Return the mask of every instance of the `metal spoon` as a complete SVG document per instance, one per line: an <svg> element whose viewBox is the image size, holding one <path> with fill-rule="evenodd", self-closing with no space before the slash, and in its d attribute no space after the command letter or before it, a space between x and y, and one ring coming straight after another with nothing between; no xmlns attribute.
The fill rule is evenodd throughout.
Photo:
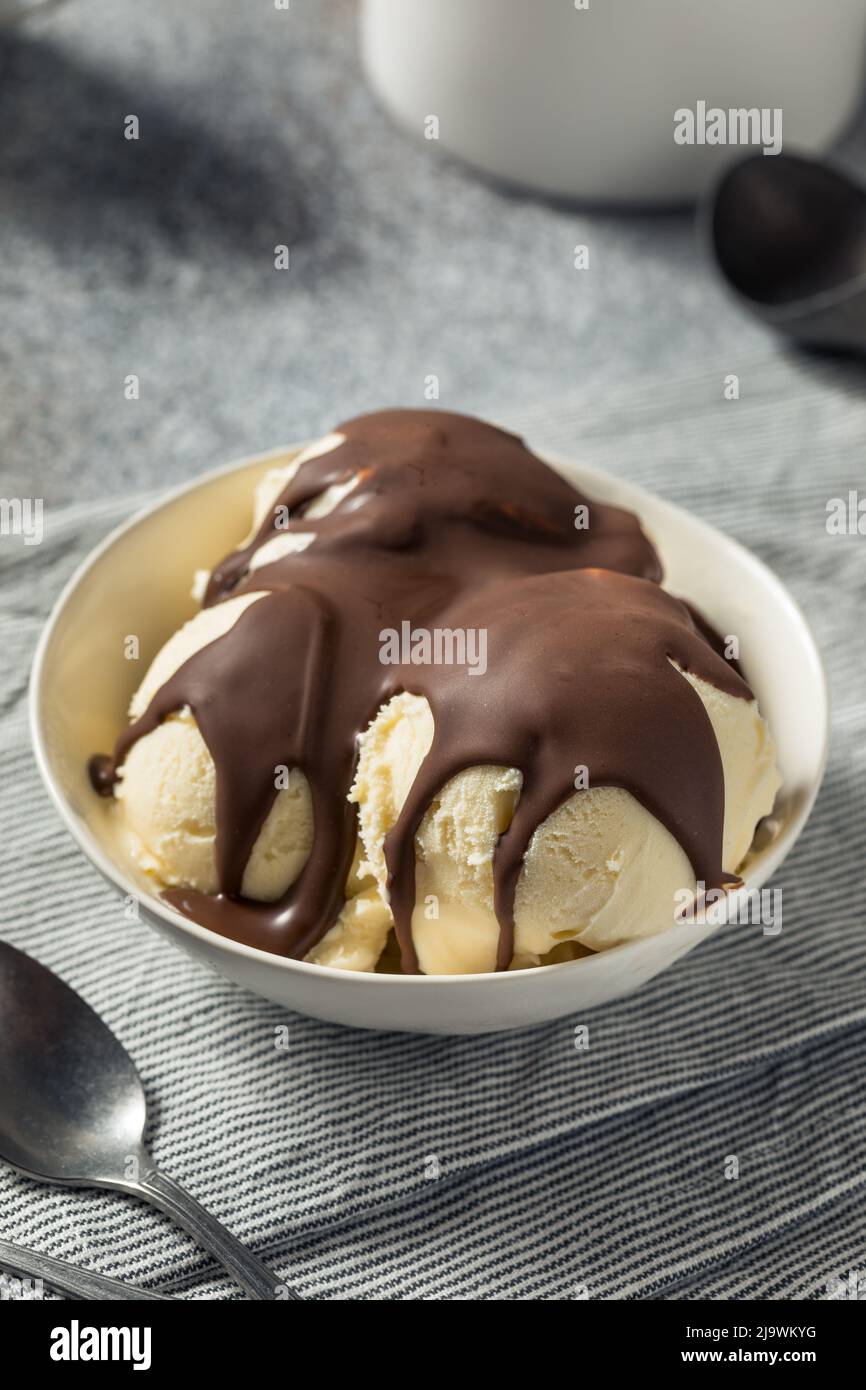
<svg viewBox="0 0 866 1390"><path fill-rule="evenodd" d="M866 352L866 190L827 164L787 153L768 157L758 153L730 166L711 192L702 214L706 231L721 274L742 304L764 323L806 345L845 351Z"/></svg>
<svg viewBox="0 0 866 1390"><path fill-rule="evenodd" d="M0 941L0 1156L29 1178L62 1184L110 1188L147 1200L173 1219L223 1264L253 1298L271 1300L301 1297L281 1282L223 1226L173 1180L157 1170L143 1143L147 1105L141 1083L130 1057L101 1019L72 989L38 961Z"/></svg>
<svg viewBox="0 0 866 1390"><path fill-rule="evenodd" d="M171 1296L141 1289L112 1278L83 1269L61 1260L0 1240L0 1268L11 1271L18 1275L42 1280L58 1291L80 1299L105 1301L120 1300L147 1300L174 1301Z"/></svg>

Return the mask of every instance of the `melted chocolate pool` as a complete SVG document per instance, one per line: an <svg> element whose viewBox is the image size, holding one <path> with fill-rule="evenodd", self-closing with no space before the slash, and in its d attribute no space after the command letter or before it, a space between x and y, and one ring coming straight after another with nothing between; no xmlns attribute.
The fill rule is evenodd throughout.
<svg viewBox="0 0 866 1390"><path fill-rule="evenodd" d="M513 953L513 899L524 851L535 828L572 793L575 766L587 765L591 785L624 786L670 829L707 885L720 885L725 782L718 747L701 700L670 661L743 699L751 693L736 671L714 650L685 606L659 589L659 560L633 514L585 498L511 435L471 418L437 411L385 411L342 424L340 447L302 464L249 546L226 557L210 577L206 606L243 593L263 592L227 633L192 655L157 692L147 710L119 737L112 757L91 760L93 786L107 795L131 746L171 713L189 705L216 766L217 896L178 888L163 895L185 914L216 932L278 954L302 959L338 918L357 837L356 812L347 800L357 760L357 738L385 700L402 689L428 697L434 714L435 740L386 845L392 907L405 971L418 970L410 929L414 894L414 834L431 799L458 770L485 763L519 767L524 783L512 823L501 839L494 858L495 906L501 929L498 968L507 968ZM315 839L307 864L282 900L268 905L241 897L245 863L276 797L275 770L282 765L302 769L310 785ZM406 623L417 629L484 630L488 670L472 678L464 665L382 665L382 632ZM311 546L249 572L250 556L279 529L287 513L290 530L314 535ZM306 517L305 510L326 488L354 481L351 490L324 517Z"/></svg>

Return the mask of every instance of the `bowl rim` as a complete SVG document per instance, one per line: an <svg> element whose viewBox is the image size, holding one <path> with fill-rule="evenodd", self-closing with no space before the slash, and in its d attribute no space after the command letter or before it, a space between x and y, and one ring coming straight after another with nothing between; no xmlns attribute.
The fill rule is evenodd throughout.
<svg viewBox="0 0 866 1390"><path fill-rule="evenodd" d="M554 972L600 969L602 960L636 954L648 940L658 941L682 932L693 934L695 946L720 928L673 924L649 937L637 938L575 960L509 971L463 974L409 975L354 971L281 956L220 935L181 914L155 895L143 890L108 855L82 819L75 815L51 772L40 712L45 662L53 637L62 622L68 602L84 578L128 532L186 495L229 474L298 454L314 440L264 450L221 464L147 500L131 516L110 531L83 559L62 587L44 625L33 656L28 689L28 727L38 771L59 817L79 848L104 878L122 893L140 901L146 911L213 949L271 968L307 974L346 985L434 989L446 983L465 986L486 982L501 990L522 987L529 978L538 979ZM733 537L682 507L636 483L559 453L530 445L538 457L568 478L574 471L623 485L639 504L660 505L678 520L684 520L717 546L720 538L773 589L778 600L789 610L803 633L810 660L818 677L824 712L821 749L817 773L793 820L789 823L784 852L766 876L771 876L795 845L813 809L826 770L830 732L830 702L827 678L817 643L803 611L773 570Z"/></svg>

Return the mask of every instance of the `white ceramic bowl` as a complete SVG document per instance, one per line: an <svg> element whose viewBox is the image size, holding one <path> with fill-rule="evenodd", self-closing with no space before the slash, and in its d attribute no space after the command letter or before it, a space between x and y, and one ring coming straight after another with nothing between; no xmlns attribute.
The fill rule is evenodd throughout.
<svg viewBox="0 0 866 1390"><path fill-rule="evenodd" d="M85 769L91 752L109 749L125 720L129 698L150 658L171 632L195 610L188 591L194 569L211 568L247 531L253 483L273 464L297 451L287 448L221 468L176 491L111 534L76 572L57 601L36 652L31 681L31 730L39 768L63 821L88 857L120 894L138 896L142 915L197 958L243 986L298 1011L330 1021L367 1028L453 1034L486 1032L535 1024L595 1007L638 988L710 934L711 926L674 925L658 934L573 962L504 974L426 977L357 974L277 957L215 935L166 906L131 870L113 841L108 804L93 795ZM760 887L780 865L802 829L820 785L826 755L828 703L821 661L803 616L775 575L734 541L676 507L628 483L550 455L541 455L590 495L636 511L660 551L669 588L692 599L721 632L739 634L747 673L775 737L783 778L779 833L753 854L744 875L748 887ZM132 632L140 639L141 661L123 660L122 639Z"/></svg>

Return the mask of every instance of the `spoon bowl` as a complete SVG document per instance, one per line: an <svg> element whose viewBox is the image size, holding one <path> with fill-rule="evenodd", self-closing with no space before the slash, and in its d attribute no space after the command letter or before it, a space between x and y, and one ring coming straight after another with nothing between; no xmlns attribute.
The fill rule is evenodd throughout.
<svg viewBox="0 0 866 1390"><path fill-rule="evenodd" d="M723 278L740 302L758 319L803 344L836 350L866 352L866 190L825 162L783 153L773 157L753 155L728 168L711 194L704 215L711 248Z"/></svg>
<svg viewBox="0 0 866 1390"><path fill-rule="evenodd" d="M147 1106L140 1079L128 1054L96 1013L66 984L25 953L0 942L0 1155L22 1173L61 1183L118 1186L117 1178L141 1158Z"/></svg>
<svg viewBox="0 0 866 1390"><path fill-rule="evenodd" d="M221 1262L253 1298L269 1300L300 1297L278 1279L223 1226L169 1176L157 1170L145 1146L143 1136L147 1118L146 1101L140 1078L129 1056L107 1026L81 997L46 967L5 942L0 942L0 1156L25 1176L40 1181L115 1189L146 1200L176 1221Z"/></svg>

